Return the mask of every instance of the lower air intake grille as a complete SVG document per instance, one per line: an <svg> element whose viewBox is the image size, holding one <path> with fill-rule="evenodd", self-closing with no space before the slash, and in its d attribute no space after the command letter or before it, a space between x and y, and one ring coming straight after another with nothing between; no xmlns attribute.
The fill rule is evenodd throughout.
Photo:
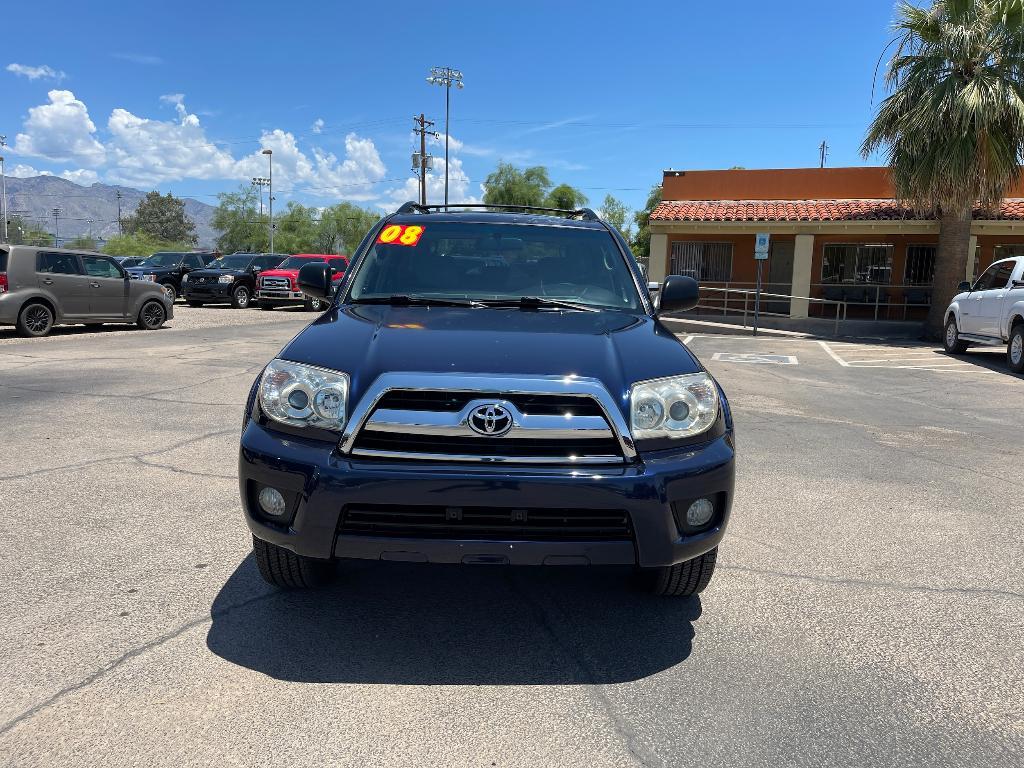
<svg viewBox="0 0 1024 768"><path fill-rule="evenodd" d="M631 521L627 512L616 510L514 508L372 505L345 508L342 518L341 534L394 538L491 540L508 541L619 541L632 539Z"/></svg>

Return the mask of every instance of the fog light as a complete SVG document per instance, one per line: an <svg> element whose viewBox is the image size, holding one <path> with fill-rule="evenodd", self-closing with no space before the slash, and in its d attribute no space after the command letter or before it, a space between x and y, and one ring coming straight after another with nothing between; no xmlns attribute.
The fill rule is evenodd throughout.
<svg viewBox="0 0 1024 768"><path fill-rule="evenodd" d="M712 519L714 512L714 504L710 499L702 498L693 502L689 507L686 514L686 519L687 525L693 528L700 528L708 524Z"/></svg>
<svg viewBox="0 0 1024 768"><path fill-rule="evenodd" d="M284 515L286 511L286 503L282 494L276 489L269 487L263 487L258 494L258 502L260 507L267 515L277 517Z"/></svg>

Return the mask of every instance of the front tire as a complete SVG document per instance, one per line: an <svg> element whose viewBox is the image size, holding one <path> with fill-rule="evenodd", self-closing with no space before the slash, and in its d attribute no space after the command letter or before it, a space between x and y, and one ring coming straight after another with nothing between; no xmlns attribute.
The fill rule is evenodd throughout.
<svg viewBox="0 0 1024 768"><path fill-rule="evenodd" d="M288 550L253 536L253 549L257 567L263 579L271 585L284 589L307 589L326 585L333 577L333 562L300 556Z"/></svg>
<svg viewBox="0 0 1024 768"><path fill-rule="evenodd" d="M1011 331L1007 349L1007 358L1009 369L1015 373L1024 373L1024 323L1017 323Z"/></svg>
<svg viewBox="0 0 1024 768"><path fill-rule="evenodd" d="M947 354L956 355L965 353L968 347L968 343L960 340L959 333L955 317L951 316L946 323L945 330L943 337L944 349Z"/></svg>
<svg viewBox="0 0 1024 768"><path fill-rule="evenodd" d="M25 305L18 316L16 327L19 334L25 337L34 338L44 337L51 332L54 322L54 316L50 308L41 303L33 302Z"/></svg>
<svg viewBox="0 0 1024 768"><path fill-rule="evenodd" d="M239 286L232 292L231 305L234 308L239 308L243 309L248 307L250 302L251 296L249 289L245 286Z"/></svg>
<svg viewBox="0 0 1024 768"><path fill-rule="evenodd" d="M155 330L160 328L165 322L167 318L167 312L161 302L153 300L146 303L141 309L137 321L137 326L144 330Z"/></svg>
<svg viewBox="0 0 1024 768"><path fill-rule="evenodd" d="M326 302L323 300L316 297L308 297L304 303L304 311L321 312L326 309Z"/></svg>
<svg viewBox="0 0 1024 768"><path fill-rule="evenodd" d="M173 305L178 297L178 292L174 285L170 283L164 283L160 285L163 289L165 294Z"/></svg>
<svg viewBox="0 0 1024 768"><path fill-rule="evenodd" d="M650 569L648 573L650 591L655 595L664 596L686 597L695 595L703 591L709 584L714 573L718 550L717 547L693 559L670 566Z"/></svg>

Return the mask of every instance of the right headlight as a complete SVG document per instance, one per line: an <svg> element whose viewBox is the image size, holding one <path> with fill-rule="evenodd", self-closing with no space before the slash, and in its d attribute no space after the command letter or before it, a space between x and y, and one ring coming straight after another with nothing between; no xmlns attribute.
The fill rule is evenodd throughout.
<svg viewBox="0 0 1024 768"><path fill-rule="evenodd" d="M631 390L631 432L634 440L658 438L681 438L695 436L709 429L717 420L719 409L719 400L717 386L706 372L680 376L636 383Z"/></svg>
<svg viewBox="0 0 1024 768"><path fill-rule="evenodd" d="M271 419L290 426L299 427L313 427L340 432L345 425L349 378L348 374L279 359L275 359L266 367L259 385L259 399L262 410Z"/></svg>

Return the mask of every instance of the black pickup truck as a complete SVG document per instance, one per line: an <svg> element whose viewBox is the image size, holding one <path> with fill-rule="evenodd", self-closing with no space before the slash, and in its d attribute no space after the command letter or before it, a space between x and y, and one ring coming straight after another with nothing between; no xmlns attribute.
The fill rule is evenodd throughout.
<svg viewBox="0 0 1024 768"><path fill-rule="evenodd" d="M247 308L256 291L257 278L262 271L274 268L282 261L287 258L287 254L234 253L220 258L212 262L204 269L191 272L182 283L182 294L190 306L198 307L207 304L228 303L235 308Z"/></svg>
<svg viewBox="0 0 1024 768"><path fill-rule="evenodd" d="M329 309L288 343L255 381L248 400L239 459L241 500L260 572L272 584L289 588L315 585L333 575L334 560L358 559L471 564L633 566L656 594L684 596L702 591L711 579L734 499L734 425L725 393L696 357L662 321L662 314L694 307L699 287L691 277L670 276L655 309L639 268L620 234L590 211L540 211L451 210L409 203L371 228L334 296L331 267L321 262L300 267L299 290L330 302Z"/></svg>
<svg viewBox="0 0 1024 768"><path fill-rule="evenodd" d="M181 295L181 286L183 277L192 271L202 268L218 257L214 252L156 252L135 266L126 268L126 271L132 279L150 280L159 284L172 303Z"/></svg>

